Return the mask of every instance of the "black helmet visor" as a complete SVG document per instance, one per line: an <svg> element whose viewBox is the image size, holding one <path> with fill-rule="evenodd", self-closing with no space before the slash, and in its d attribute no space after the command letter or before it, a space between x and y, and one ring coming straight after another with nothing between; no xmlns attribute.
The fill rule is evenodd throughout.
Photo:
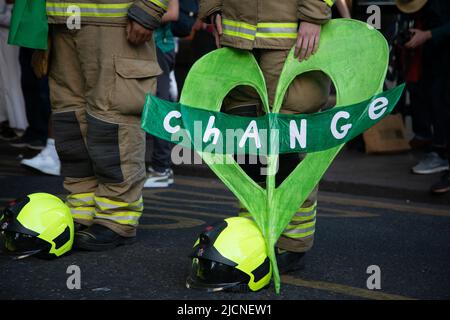
<svg viewBox="0 0 450 320"><path fill-rule="evenodd" d="M193 258L191 270L186 283L188 287L208 291L218 291L225 290L240 284L247 284L249 281L249 276L243 272L231 266L218 262L206 259L198 258Z"/></svg>
<svg viewBox="0 0 450 320"><path fill-rule="evenodd" d="M34 236L29 235L12 231L5 231L1 233L1 254L12 255L21 258L29 256L40 252L44 250L47 246L46 242Z"/></svg>

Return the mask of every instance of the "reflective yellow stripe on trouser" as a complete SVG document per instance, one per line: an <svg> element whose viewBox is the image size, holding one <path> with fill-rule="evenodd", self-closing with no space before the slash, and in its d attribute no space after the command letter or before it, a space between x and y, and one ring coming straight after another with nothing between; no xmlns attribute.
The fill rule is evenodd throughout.
<svg viewBox="0 0 450 320"><path fill-rule="evenodd" d="M46 4L47 16L55 16L70 17L75 15L79 13L80 17L98 17L113 18L126 17L128 9L131 6L132 2L116 4L102 4L86 3L66 2L62 3L58 2L51 2L47 1Z"/></svg>
<svg viewBox="0 0 450 320"><path fill-rule="evenodd" d="M168 6L169 0L147 0L150 2L165 10L167 10Z"/></svg>
<svg viewBox="0 0 450 320"><path fill-rule="evenodd" d="M301 207L294 216L289 224L283 232L282 235L293 239L299 239L308 237L313 235L315 231L316 217L316 209L317 203L315 203L308 207ZM244 217L252 219L251 215L246 208L241 205L239 212L239 217Z"/></svg>
<svg viewBox="0 0 450 320"><path fill-rule="evenodd" d="M334 2L337 0L323 0L328 6L332 7L334 4Z"/></svg>
<svg viewBox="0 0 450 320"><path fill-rule="evenodd" d="M95 210L94 193L82 193L78 194L72 194L66 197L66 203L69 207L71 211L73 218L76 219L91 221L93 220L95 214Z"/></svg>
<svg viewBox="0 0 450 320"><path fill-rule="evenodd" d="M129 203L117 201L102 197L95 197L96 210L95 217L97 219L103 219L108 220L124 225L128 225L137 226L139 219L142 214L143 208L143 201L142 197L134 202Z"/></svg>

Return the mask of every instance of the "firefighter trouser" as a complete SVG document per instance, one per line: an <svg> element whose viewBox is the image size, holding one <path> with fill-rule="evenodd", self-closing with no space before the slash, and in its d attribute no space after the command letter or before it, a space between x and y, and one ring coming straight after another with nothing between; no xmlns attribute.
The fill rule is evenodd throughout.
<svg viewBox="0 0 450 320"><path fill-rule="evenodd" d="M330 84L329 78L323 72L315 71L300 75L292 82L287 92L280 113L291 114L314 113L324 107L328 99ZM278 241L277 246L282 249L297 252L304 252L310 249L313 244L316 219L317 193L317 186L303 204L299 204L299 208L296 214L287 227ZM232 90L223 101L222 111L227 113L248 116L259 116L263 114L262 105L258 94L250 87L239 86ZM268 91L270 107L272 105L278 80L289 50L279 50L255 49L253 53L264 75ZM305 155L299 154L286 154L279 157L279 170L276 177L277 185L281 183L298 164ZM259 166L243 165L243 169L258 183L262 184L266 177L260 176ZM241 208L240 216L250 217L245 208Z"/></svg>
<svg viewBox="0 0 450 320"><path fill-rule="evenodd" d="M63 25L54 25L52 29L52 49L49 79L53 112L53 124L57 150L61 161L65 187L70 193L67 199L75 221L84 225L101 224L124 236L134 236L143 209L142 190L146 175L145 170L145 134L140 127L140 117L146 93L156 91L156 76L161 72L156 60L153 41L136 47L127 42L125 27L87 25L78 30L69 30Z"/></svg>

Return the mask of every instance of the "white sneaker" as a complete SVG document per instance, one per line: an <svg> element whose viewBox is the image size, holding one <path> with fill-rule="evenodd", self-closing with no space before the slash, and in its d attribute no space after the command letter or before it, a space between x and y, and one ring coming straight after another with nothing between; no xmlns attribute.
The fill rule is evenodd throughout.
<svg viewBox="0 0 450 320"><path fill-rule="evenodd" d="M146 182L144 184L144 188L165 188L174 183L174 180L173 173L172 169L168 169L166 170L162 173L156 171L151 167L148 168L148 173Z"/></svg>
<svg viewBox="0 0 450 320"><path fill-rule="evenodd" d="M440 172L445 171L449 169L449 164L448 160L440 157L438 153L434 152L429 153L425 154L421 161L417 165L412 168L413 173L418 174L431 174Z"/></svg>
<svg viewBox="0 0 450 320"><path fill-rule="evenodd" d="M178 97L179 91L178 93L178 88L175 76L174 71L171 71L169 74L169 80L170 78L169 87L169 91L170 101L176 102L177 100L178 102Z"/></svg>
<svg viewBox="0 0 450 320"><path fill-rule="evenodd" d="M33 158L29 159L23 159L20 164L30 167L47 174L52 175L59 176L60 174L61 164L55 148L55 143L54 139L49 138L47 141L46 147L37 155Z"/></svg>

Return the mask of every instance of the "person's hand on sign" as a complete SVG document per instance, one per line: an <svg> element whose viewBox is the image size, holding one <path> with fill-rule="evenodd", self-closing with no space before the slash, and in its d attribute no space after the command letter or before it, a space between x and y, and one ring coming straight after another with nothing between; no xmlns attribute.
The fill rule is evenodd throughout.
<svg viewBox="0 0 450 320"><path fill-rule="evenodd" d="M431 31L425 31L417 29L410 29L410 31L413 35L411 39L405 44L405 47L409 49L414 49L422 45L433 37Z"/></svg>
<svg viewBox="0 0 450 320"><path fill-rule="evenodd" d="M216 14L216 15L211 16L211 24L213 25L214 29L214 31L213 32L217 48L220 48L220 35L221 37L223 33L222 24L222 19L220 14Z"/></svg>
<svg viewBox="0 0 450 320"><path fill-rule="evenodd" d="M300 62L307 59L317 51L319 44L320 34L322 26L304 21L300 23L294 55L298 58Z"/></svg>
<svg viewBox="0 0 450 320"><path fill-rule="evenodd" d="M137 22L129 19L126 30L127 34L127 39L131 44L135 45L139 45L143 44L143 43L151 40L152 38L153 31L149 29L146 28Z"/></svg>

